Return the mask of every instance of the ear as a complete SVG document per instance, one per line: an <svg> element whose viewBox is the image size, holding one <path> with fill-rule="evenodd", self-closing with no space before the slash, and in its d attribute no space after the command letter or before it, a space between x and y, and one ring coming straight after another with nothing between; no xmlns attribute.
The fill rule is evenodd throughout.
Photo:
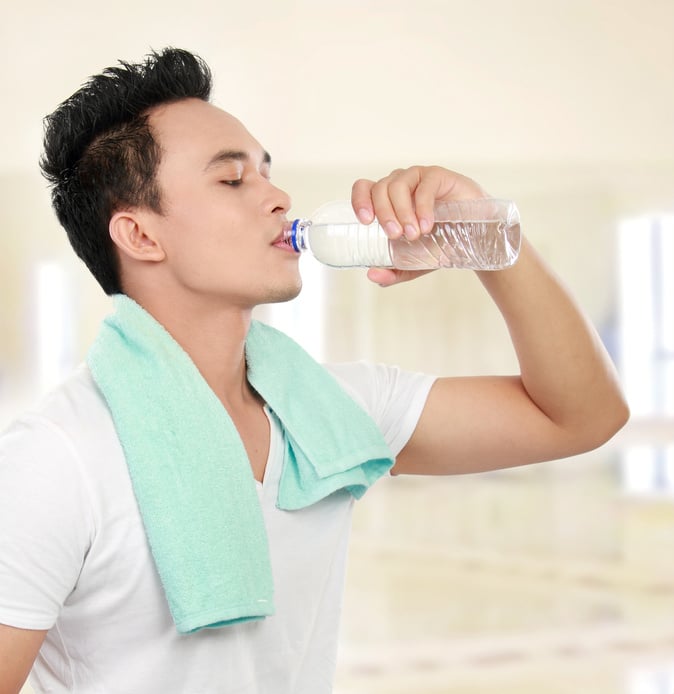
<svg viewBox="0 0 674 694"><path fill-rule="evenodd" d="M159 262L165 258L165 252L161 245L139 215L130 210L116 212L112 217L109 224L110 237L121 252L134 259L142 261Z"/></svg>

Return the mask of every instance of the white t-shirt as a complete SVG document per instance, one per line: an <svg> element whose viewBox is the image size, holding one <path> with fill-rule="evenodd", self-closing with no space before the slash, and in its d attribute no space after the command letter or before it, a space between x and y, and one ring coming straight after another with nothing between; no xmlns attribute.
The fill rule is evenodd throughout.
<svg viewBox="0 0 674 694"><path fill-rule="evenodd" d="M276 614L265 619L181 636L175 629L145 536L123 453L108 409L85 366L81 367L35 411L20 418L0 437L0 623L21 628L49 630L31 675L31 684L37 692L80 694L215 694L324 694L332 690L352 499L347 492L338 492L306 509L288 512L275 507L284 450L283 429L270 411L271 441L265 476L258 489L269 540L275 593ZM413 432L433 381L430 376L400 371L396 368L358 362L327 367L351 396L372 416L395 455L401 450Z"/></svg>

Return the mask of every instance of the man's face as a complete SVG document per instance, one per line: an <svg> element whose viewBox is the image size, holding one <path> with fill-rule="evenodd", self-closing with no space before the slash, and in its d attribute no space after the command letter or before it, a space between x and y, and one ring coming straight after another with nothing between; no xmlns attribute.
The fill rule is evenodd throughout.
<svg viewBox="0 0 674 694"><path fill-rule="evenodd" d="M279 238L291 203L288 195L270 183L270 157L237 119L214 106L198 99L190 99L156 108L150 115L150 123L162 152L157 178L162 197L163 214L154 216L151 221L166 253L165 263L169 281L188 293L246 308L259 304L287 300L297 295L301 287L297 258Z"/></svg>

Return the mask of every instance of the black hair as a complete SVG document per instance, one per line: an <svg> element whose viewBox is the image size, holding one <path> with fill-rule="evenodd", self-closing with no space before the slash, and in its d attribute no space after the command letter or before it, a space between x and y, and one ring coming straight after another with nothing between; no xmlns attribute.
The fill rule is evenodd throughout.
<svg viewBox="0 0 674 694"><path fill-rule="evenodd" d="M200 57L183 49L167 48L159 52L152 52L140 63L119 62L118 66L107 68L91 78L44 120L44 149L39 165L51 188L52 204L60 223L66 231L70 244L107 294L122 293L118 257L109 232L110 217L122 206L147 207L161 214L161 193L155 176L162 153L148 122L148 112L152 107L189 98L209 100L212 83L210 68Z"/></svg>

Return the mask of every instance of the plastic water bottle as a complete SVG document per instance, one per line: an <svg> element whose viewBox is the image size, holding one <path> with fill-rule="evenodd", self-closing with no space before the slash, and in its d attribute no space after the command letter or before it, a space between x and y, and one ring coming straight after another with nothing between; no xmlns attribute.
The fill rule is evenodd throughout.
<svg viewBox="0 0 674 694"><path fill-rule="evenodd" d="M435 209L435 224L431 232L411 241L403 236L395 240L389 239L376 220L368 225L359 222L349 201L329 202L317 210L310 219L296 219L286 228L286 241L297 252L309 251L320 263L335 267L383 267L413 270L452 268L479 270L499 270L511 266L517 259L520 247L520 223L518 209L512 201L487 198L481 199L437 203Z"/></svg>

